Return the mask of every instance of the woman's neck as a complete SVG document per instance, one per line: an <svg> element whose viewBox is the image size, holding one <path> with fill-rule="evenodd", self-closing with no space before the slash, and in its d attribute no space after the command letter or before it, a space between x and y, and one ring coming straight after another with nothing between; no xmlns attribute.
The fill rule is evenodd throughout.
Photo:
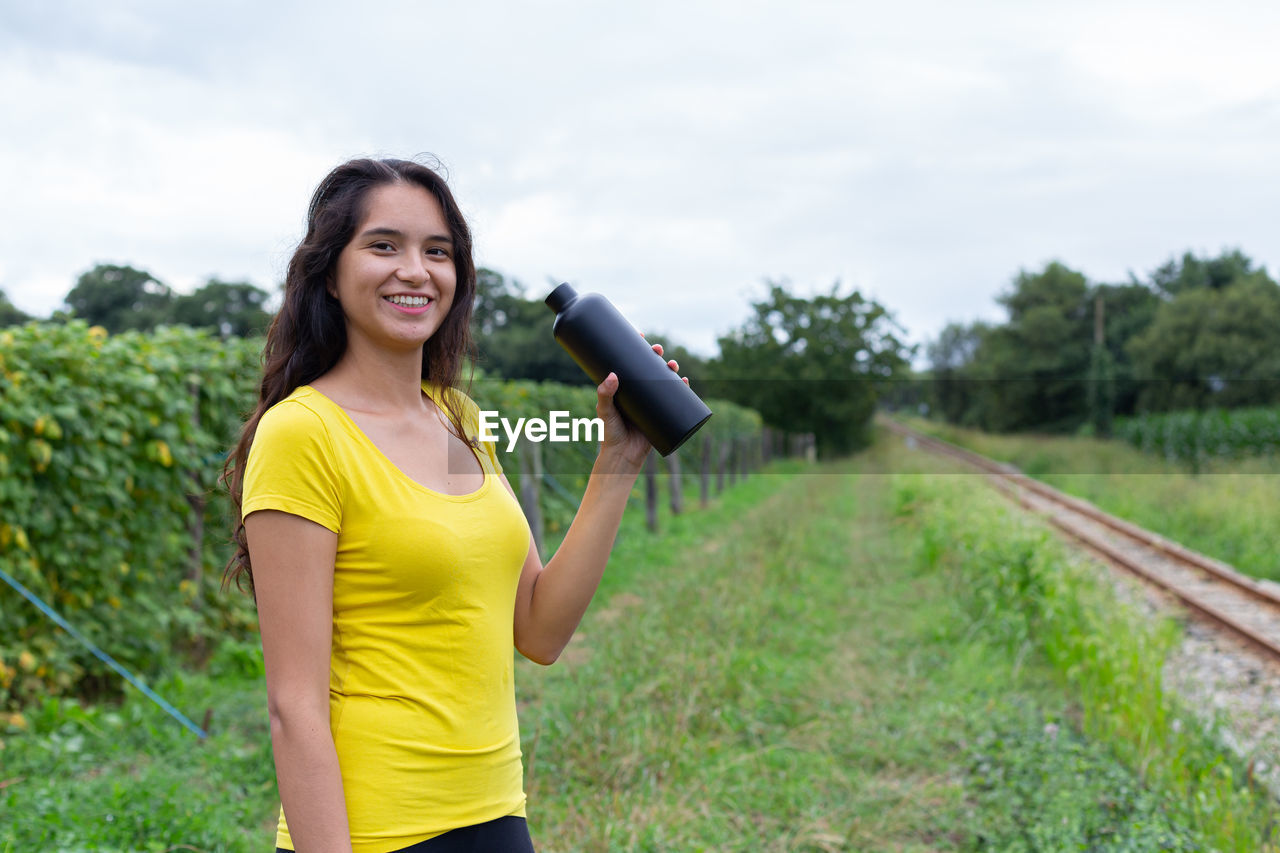
<svg viewBox="0 0 1280 853"><path fill-rule="evenodd" d="M421 349L416 351L392 352L382 349L362 351L358 344L349 348L332 369L313 384L324 393L331 391L345 399L352 408L388 414L420 410L425 405L421 389L423 353Z"/></svg>

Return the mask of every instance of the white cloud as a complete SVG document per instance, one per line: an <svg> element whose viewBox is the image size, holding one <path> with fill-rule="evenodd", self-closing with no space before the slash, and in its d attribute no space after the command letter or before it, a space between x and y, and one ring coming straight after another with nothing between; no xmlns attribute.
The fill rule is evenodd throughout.
<svg viewBox="0 0 1280 853"><path fill-rule="evenodd" d="M798 288L824 288L837 278L878 295L917 338L935 333L946 320L999 315L992 299L1017 271L1058 258L1098 280L1147 271L1174 253L1236 245L1276 272L1280 251L1272 232L1278 190L1273 141L1280 130L1280 72L1270 45L1280 12L1256 3L1084 2L1057 7L1000 0L968 5L911 0L891 6L829 2L657 2L622 6L579 2L432 4L387 2L372 16L332 2L221 5L221 15L182 4L139 2L123 6L53 0L40 8L11 4L0 10L0 179L10 203L0 207L0 285L21 308L43 314L59 302L76 275L98 260L132 263L181 288L214 274L272 285L298 235L309 194L327 170L350 155L437 153L474 225L480 262L517 276L536 291L553 275L608 294L641 327L670 333L703 350L744 317L764 277L789 277Z"/></svg>

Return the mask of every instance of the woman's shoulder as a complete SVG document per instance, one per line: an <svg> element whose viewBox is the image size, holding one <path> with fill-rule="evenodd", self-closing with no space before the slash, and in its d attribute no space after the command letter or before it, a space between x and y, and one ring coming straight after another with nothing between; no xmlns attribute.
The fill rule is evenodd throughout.
<svg viewBox="0 0 1280 853"><path fill-rule="evenodd" d="M308 386L300 386L289 395L272 406L261 416L257 428L259 432L266 430L273 433L288 435L313 434L319 432L327 432L331 414L328 410L327 401L321 394Z"/></svg>
<svg viewBox="0 0 1280 853"><path fill-rule="evenodd" d="M341 463L330 425L331 418L320 403L323 399L317 392L298 389L263 413L257 424L247 458L244 479L242 513L246 515L260 509L282 510L314 521L335 532L341 530L341 510L344 492Z"/></svg>

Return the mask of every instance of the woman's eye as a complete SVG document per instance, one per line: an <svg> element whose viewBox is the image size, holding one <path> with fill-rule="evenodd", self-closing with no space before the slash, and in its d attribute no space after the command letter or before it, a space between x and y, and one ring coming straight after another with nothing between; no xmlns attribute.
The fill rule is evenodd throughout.
<svg viewBox="0 0 1280 853"><path fill-rule="evenodd" d="M439 247L434 247L427 249L427 254L431 255L442 256L447 256L447 250Z"/></svg>
<svg viewBox="0 0 1280 853"><path fill-rule="evenodd" d="M379 242L372 244L372 248L382 251L389 251L394 250L394 246L388 242L384 241L379 241Z"/></svg>

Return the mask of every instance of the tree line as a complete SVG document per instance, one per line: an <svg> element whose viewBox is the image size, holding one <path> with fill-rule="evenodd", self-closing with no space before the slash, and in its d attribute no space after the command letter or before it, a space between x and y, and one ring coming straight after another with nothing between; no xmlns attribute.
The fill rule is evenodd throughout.
<svg viewBox="0 0 1280 853"><path fill-rule="evenodd" d="M880 395L907 374L913 350L887 308L853 290L845 294L838 281L826 292L809 298L794 294L788 281L768 281L766 296L751 304L748 320L718 340L718 354L703 358L660 332L646 335L651 342L662 344L667 358L675 358L699 395L727 400L758 411L766 425L786 433L813 433L820 456L847 454L869 442L871 421ZM76 318L114 333L176 324L207 329L225 338L261 336L270 325L269 293L246 282L229 282L213 279L191 294L178 294L151 274L135 267L99 264L81 275L49 322ZM580 385L589 383L582 371L552 338L553 315L538 296L530 297L525 285L492 269L479 269L473 319L478 365L489 376ZM0 291L0 325L21 324L33 319L11 305Z"/></svg>
<svg viewBox="0 0 1280 853"><path fill-rule="evenodd" d="M265 307L270 298L270 293L244 281L224 281L214 277L190 294L180 294L148 272L128 265L98 264L81 275L65 297L63 306L48 319L55 322L76 318L114 334L126 331L149 331L161 325L179 325L207 329L221 337L250 337L265 333L272 316ZM0 291L0 326L17 325L36 319L19 310Z"/></svg>
<svg viewBox="0 0 1280 853"><path fill-rule="evenodd" d="M1085 275L1055 260L1038 272L1021 271L997 301L1008 314L1004 323L950 323L926 348L929 366L922 396L932 415L954 423L1002 432L1025 430L1074 431L1084 428L1106 436L1115 417L1143 413L1280 404L1280 285L1239 249L1229 249L1212 258L1188 252L1169 260L1142 280L1132 274L1126 283L1092 283Z"/></svg>
<svg viewBox="0 0 1280 853"><path fill-rule="evenodd" d="M718 353L706 359L660 333L645 334L648 341L662 344L665 357L677 360L682 373L701 396L728 400L759 412L765 425L785 432L814 434L817 454L828 458L853 451L869 443L871 422L880 396L908 374L913 351L887 308L853 290L843 295L838 281L826 292L808 298L793 293L788 282L768 281L766 296L750 305L749 319L717 340ZM529 298L523 284L490 270L481 270L474 319L480 367L503 377L581 384L586 381L582 371L559 346L550 346L554 316L540 298Z"/></svg>

